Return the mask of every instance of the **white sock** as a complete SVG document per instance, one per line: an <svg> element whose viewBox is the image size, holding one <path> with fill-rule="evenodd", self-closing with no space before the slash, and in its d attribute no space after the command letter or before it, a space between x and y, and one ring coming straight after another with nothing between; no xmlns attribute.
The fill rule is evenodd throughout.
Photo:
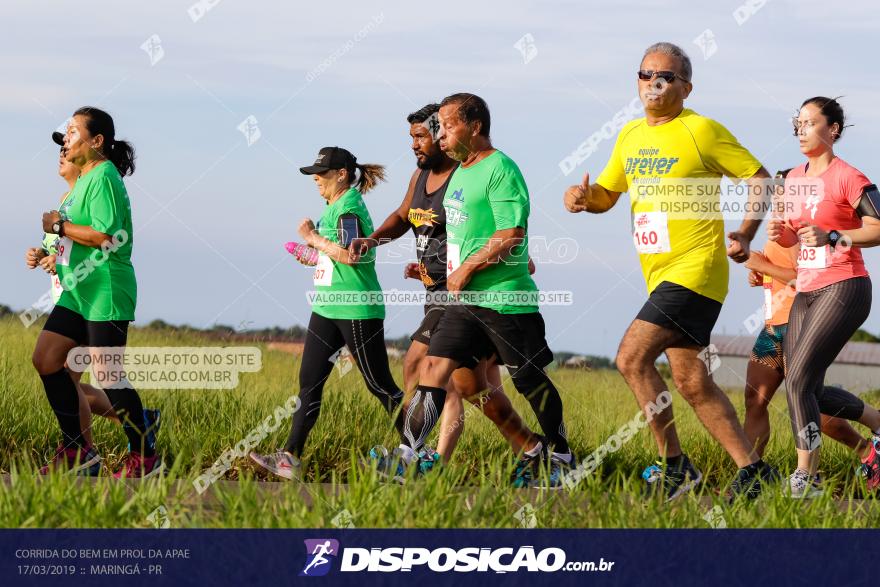
<svg viewBox="0 0 880 587"><path fill-rule="evenodd" d="M418 458L418 454L411 448L408 445L402 444L398 446L401 458L406 464L410 464Z"/></svg>
<svg viewBox="0 0 880 587"><path fill-rule="evenodd" d="M567 463L570 463L572 459L572 455L569 451L569 453L561 453L553 452L552 455L558 459L563 461Z"/></svg>
<svg viewBox="0 0 880 587"><path fill-rule="evenodd" d="M543 445L539 440L535 447L525 452L524 454L529 457L534 457L538 455L543 449Z"/></svg>

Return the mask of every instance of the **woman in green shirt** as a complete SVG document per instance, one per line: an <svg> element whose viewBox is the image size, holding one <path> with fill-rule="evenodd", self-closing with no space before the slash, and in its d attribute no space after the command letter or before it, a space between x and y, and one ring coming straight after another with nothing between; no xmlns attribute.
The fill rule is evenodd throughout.
<svg viewBox="0 0 880 587"><path fill-rule="evenodd" d="M322 148L314 164L300 169L301 173L313 176L318 192L327 203L317 227L307 217L299 225L299 233L306 243L320 252L313 278L314 286L311 316L299 374L300 406L293 416L291 433L283 450L268 454L250 453L253 460L276 475L289 479L299 476L301 455L307 438L319 415L324 384L342 347L347 346L354 358L368 388L391 416L400 405L404 395L391 376L385 344L384 327L385 310L380 286L376 275L374 250L356 260L349 255L348 247L353 239L373 233L372 220L361 196L384 179L384 168L378 165L360 164L350 152L340 147ZM399 412L394 425L402 435L402 418Z"/></svg>
<svg viewBox="0 0 880 587"><path fill-rule="evenodd" d="M84 438L89 445L93 444L91 429L91 415L102 416L117 424L121 423L109 399L103 389L80 381L84 371L72 371L68 370L77 387L79 404L79 415ZM63 291L56 269L57 250L59 238L58 234L44 233L41 246L28 249L26 253L27 266L32 269L40 266L51 278L51 294L53 303L57 303ZM60 146L58 174L68 184L68 191L61 196L62 205L72 190L81 170L67 159L64 144L65 135L57 131L52 133L52 141ZM147 429L147 442L154 445L160 422L160 410L144 407L144 416ZM100 471L100 462L96 462L87 472L96 476Z"/></svg>
<svg viewBox="0 0 880 587"><path fill-rule="evenodd" d="M136 301L136 281L131 259L133 236L130 202L121 178L134 172L134 150L130 143L115 139L115 126L110 115L98 108L84 107L73 113L64 140L67 160L80 168L80 175L60 209L43 214L43 230L59 236L55 265L63 290L40 335L33 356L33 363L43 382L49 402L61 427L63 439L52 462L42 472L57 469L88 471L101 458L85 439L80 425L76 384L64 364L69 351L79 345L103 348L92 353L91 367L93 376L106 393L123 426L131 448L124 465L115 477L145 477L158 473L162 468L161 460L146 439L143 407L139 396L124 376L121 357L124 352L129 322L133 320ZM106 360L108 348L114 359Z"/></svg>

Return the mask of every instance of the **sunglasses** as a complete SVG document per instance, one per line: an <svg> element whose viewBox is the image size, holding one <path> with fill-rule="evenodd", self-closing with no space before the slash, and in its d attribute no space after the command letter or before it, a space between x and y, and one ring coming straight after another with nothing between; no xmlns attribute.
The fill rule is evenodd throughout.
<svg viewBox="0 0 880 587"><path fill-rule="evenodd" d="M639 80L646 81L650 81L655 77L663 79L668 83L672 83L677 79L687 82L688 80L672 71L639 70L637 73Z"/></svg>

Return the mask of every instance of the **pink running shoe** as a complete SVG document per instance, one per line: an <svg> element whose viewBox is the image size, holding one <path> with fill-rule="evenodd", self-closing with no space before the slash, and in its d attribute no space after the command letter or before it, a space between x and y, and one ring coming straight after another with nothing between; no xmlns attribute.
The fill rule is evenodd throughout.
<svg viewBox="0 0 880 587"><path fill-rule="evenodd" d="M867 489L870 491L876 491L880 486L880 452L877 450L880 449L880 437L875 435L870 442L870 452L862 461L861 471L866 480Z"/></svg>
<svg viewBox="0 0 880 587"><path fill-rule="evenodd" d="M151 457L145 457L136 452L130 452L126 458L121 469L113 474L116 479L139 478L145 479L161 473L164 468L164 466L158 454Z"/></svg>
<svg viewBox="0 0 880 587"><path fill-rule="evenodd" d="M44 466L40 470L40 474L45 475L56 472L87 476L98 476L101 468L101 458L93 447L89 446L81 447L72 447L66 448L62 445L59 445L51 462Z"/></svg>

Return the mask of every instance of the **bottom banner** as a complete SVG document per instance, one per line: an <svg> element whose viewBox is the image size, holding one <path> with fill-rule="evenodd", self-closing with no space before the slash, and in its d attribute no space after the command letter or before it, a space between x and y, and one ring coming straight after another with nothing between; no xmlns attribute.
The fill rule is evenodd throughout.
<svg viewBox="0 0 880 587"><path fill-rule="evenodd" d="M426 580L433 584L475 584L500 576L506 584L601 585L730 585L845 584L873 584L872 563L877 560L877 533L872 530L457 530L285 530L192 530L0 530L0 584L14 585L121 584L128 585L306 585L311 581L333 585L410 584L415 580Z"/></svg>

